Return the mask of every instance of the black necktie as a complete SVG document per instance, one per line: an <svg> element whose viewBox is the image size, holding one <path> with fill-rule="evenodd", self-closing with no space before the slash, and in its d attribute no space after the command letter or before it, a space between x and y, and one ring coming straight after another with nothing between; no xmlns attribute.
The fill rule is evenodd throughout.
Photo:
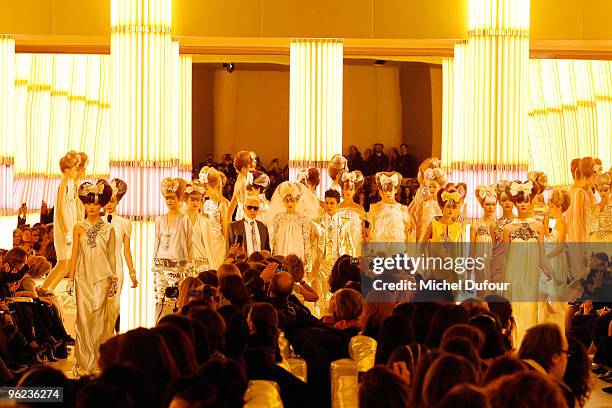
<svg viewBox="0 0 612 408"><path fill-rule="evenodd" d="M110 224L112 220L112 215L110 214L108 215L107 216L107 220Z"/></svg>

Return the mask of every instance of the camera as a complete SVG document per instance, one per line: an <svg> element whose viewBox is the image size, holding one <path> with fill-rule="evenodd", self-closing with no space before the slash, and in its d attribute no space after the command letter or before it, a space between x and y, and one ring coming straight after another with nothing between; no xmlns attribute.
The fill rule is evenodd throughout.
<svg viewBox="0 0 612 408"><path fill-rule="evenodd" d="M213 287L209 285L204 285L204 289L202 290L192 290L188 292L188 296L191 297L196 297L200 298L206 302L209 302L213 297L217 303L218 301L219 303L219 299L217 295L217 292L214 287Z"/></svg>
<svg viewBox="0 0 612 408"><path fill-rule="evenodd" d="M178 298L179 292L179 287L175 285L173 286L169 286L165 288L165 294L164 294L166 298L174 299Z"/></svg>

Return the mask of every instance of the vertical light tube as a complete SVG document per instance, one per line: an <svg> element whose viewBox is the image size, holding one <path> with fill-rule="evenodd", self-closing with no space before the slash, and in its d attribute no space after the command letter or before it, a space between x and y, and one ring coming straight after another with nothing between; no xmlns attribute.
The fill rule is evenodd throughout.
<svg viewBox="0 0 612 408"><path fill-rule="evenodd" d="M123 292L121 304L121 329L126 330L140 326L152 326L155 321L155 304L151 269L153 256L154 218L166 210L158 188L163 177L179 177L179 148L176 141L178 133L178 112L176 111L180 95L172 91L178 83L178 45L173 46L171 38L172 0L111 0L111 176L121 178L128 184L129 188L118 209L121 214L132 220L132 248L140 286L135 291L127 288Z"/></svg>
<svg viewBox="0 0 612 408"><path fill-rule="evenodd" d="M10 36L0 35L0 216L8 216L14 214L15 207L12 199L13 195L13 178L15 151L14 147L15 135L15 113L14 109L15 103L14 91L15 87L15 40ZM9 232L0 229L0 233L4 235L11 236Z"/></svg>
<svg viewBox="0 0 612 408"><path fill-rule="evenodd" d="M451 181L465 181L469 187L466 218L476 218L480 210L472 192L478 184L493 184L499 179L525 178L528 164L527 111L526 107L529 40L529 0L470 0L468 16L468 41L455 46L455 58L452 70L446 68L444 75L453 75L453 82L448 77L444 81L445 85L453 87L453 112L445 115L447 135L444 142L451 146L442 146L446 156L445 161Z"/></svg>
<svg viewBox="0 0 612 408"><path fill-rule="evenodd" d="M320 197L331 185L331 181L327 175L327 164L334 154L342 154L342 97L343 75L343 42L338 39L296 39L291 41L290 56L290 123L289 156L290 180L295 180L298 170L315 166L321 171Z"/></svg>

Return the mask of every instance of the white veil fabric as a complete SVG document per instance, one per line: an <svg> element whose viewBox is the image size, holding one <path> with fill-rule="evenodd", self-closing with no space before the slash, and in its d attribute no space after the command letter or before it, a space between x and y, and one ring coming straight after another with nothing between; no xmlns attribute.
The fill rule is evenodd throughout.
<svg viewBox="0 0 612 408"><path fill-rule="evenodd" d="M267 225L273 225L274 218L279 214L285 211L285 206L283 200L286 195L299 196L298 202L296 208L296 212L302 214L311 220L317 217L320 204L318 199L303 183L285 181L278 186L274 192L270 201L270 206L266 214L263 222Z"/></svg>

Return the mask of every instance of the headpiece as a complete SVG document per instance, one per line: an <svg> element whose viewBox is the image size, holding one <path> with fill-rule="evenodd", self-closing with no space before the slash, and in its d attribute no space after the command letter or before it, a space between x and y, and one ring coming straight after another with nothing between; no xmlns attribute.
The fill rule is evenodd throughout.
<svg viewBox="0 0 612 408"><path fill-rule="evenodd" d="M391 184L395 187L399 186L401 179L398 173L394 173L393 175L389 176L382 174L379 177L379 183L383 186L385 186Z"/></svg>
<svg viewBox="0 0 612 408"><path fill-rule="evenodd" d="M294 182L284 182L279 185L278 189L281 199L284 199L288 195L290 195L299 199L301 195L301 192L299 184Z"/></svg>
<svg viewBox="0 0 612 408"><path fill-rule="evenodd" d="M85 197L89 194L93 194L97 196L102 194L104 191L104 184L100 183L98 184L84 183L79 187L78 191L78 195L84 197Z"/></svg>
<svg viewBox="0 0 612 408"><path fill-rule="evenodd" d="M169 178L167 178L161 181L161 191L163 195L165 195L171 193L176 193L179 187L179 183L178 180L173 179Z"/></svg>
<svg viewBox="0 0 612 408"><path fill-rule="evenodd" d="M479 199L483 201L484 202L491 202L496 203L497 201L497 194L496 189L494 185L478 185L476 189Z"/></svg>
<svg viewBox="0 0 612 408"><path fill-rule="evenodd" d="M513 197L517 195L519 192L523 192L525 196L525 197L529 197L531 195L533 187L533 183L530 179L528 182L522 183L512 182L510 186L510 193Z"/></svg>

